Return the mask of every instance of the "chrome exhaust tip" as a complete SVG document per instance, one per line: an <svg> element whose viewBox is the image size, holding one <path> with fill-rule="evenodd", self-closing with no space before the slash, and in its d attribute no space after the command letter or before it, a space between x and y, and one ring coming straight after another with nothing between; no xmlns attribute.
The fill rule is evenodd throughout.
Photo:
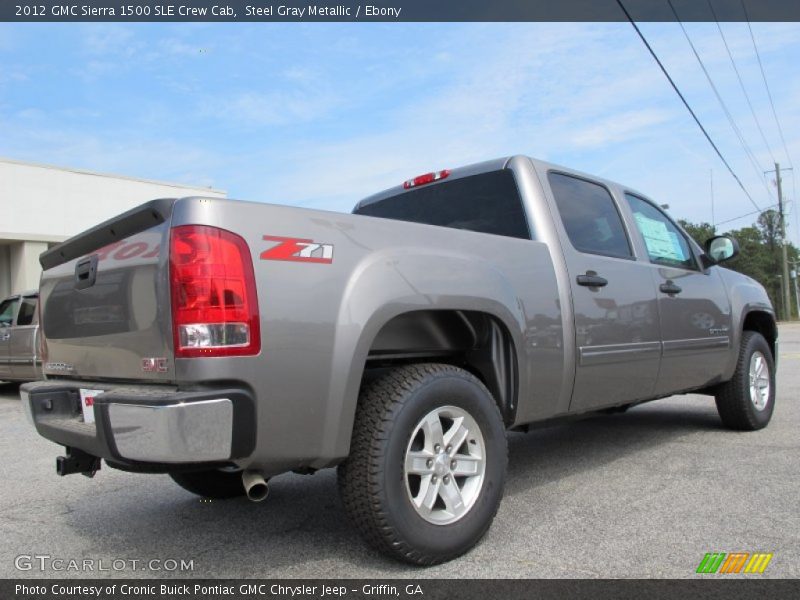
<svg viewBox="0 0 800 600"><path fill-rule="evenodd" d="M246 470L242 474L242 482L248 499L254 502L260 502L267 498L269 491L268 483L258 471Z"/></svg>

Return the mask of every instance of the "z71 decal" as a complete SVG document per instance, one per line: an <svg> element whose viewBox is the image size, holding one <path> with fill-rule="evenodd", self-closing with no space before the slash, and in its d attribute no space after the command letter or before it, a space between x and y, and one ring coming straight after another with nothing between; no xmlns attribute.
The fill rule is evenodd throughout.
<svg viewBox="0 0 800 600"><path fill-rule="evenodd" d="M306 239L264 235L263 240L279 243L261 253L260 258L264 260L290 261L329 264L333 263L333 245L319 243Z"/></svg>

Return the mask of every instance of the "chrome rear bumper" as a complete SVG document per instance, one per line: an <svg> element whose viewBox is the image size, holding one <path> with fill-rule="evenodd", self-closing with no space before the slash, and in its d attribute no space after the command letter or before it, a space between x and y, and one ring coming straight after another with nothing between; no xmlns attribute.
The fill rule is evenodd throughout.
<svg viewBox="0 0 800 600"><path fill-rule="evenodd" d="M151 462L178 463L216 461L230 459L231 450L233 419L233 405L227 397L193 402L155 406L115 403L109 403L108 410L111 431L115 446L121 457L130 460Z"/></svg>
<svg viewBox="0 0 800 600"><path fill-rule="evenodd" d="M249 455L254 445L254 401L245 391L233 389L181 392L167 386L132 386L109 388L109 384L65 381L47 381L23 385L21 389L22 402L27 416L42 436L65 446L77 448L89 454L122 463L189 464L223 462ZM84 422L80 401L80 388L105 390L94 397L95 423Z"/></svg>

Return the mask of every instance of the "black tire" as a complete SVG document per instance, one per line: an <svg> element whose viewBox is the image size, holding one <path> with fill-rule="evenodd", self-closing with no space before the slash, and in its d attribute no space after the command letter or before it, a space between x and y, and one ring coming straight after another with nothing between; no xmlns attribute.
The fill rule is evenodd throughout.
<svg viewBox="0 0 800 600"><path fill-rule="evenodd" d="M770 421L774 409L775 397L775 368L772 352L767 342L761 334L753 331L743 331L736 369L732 378L718 387L715 396L718 413L724 425L732 430L751 431L764 428ZM769 393L763 408L759 410L751 398L750 379L750 371L751 359L755 353L760 353L768 371Z"/></svg>
<svg viewBox="0 0 800 600"><path fill-rule="evenodd" d="M490 393L480 381L469 373L452 365L425 363L394 368L363 387L356 414L349 458L338 467L339 488L346 512L364 539L375 548L395 558L418 565L432 565L452 559L471 549L488 530L501 501L507 464L507 443L503 421L498 407ZM432 523L419 515L412 502L404 468L406 453L411 447L412 437L424 416L451 406L466 413L478 427L484 446L485 468L481 484L473 494L473 504L455 522L444 524ZM455 483L460 480L454 475L451 482Z"/></svg>
<svg viewBox="0 0 800 600"><path fill-rule="evenodd" d="M237 497L245 495L245 490L242 481L242 474L240 470L206 470L204 471L193 471L169 473L170 477L182 488L204 498L225 499Z"/></svg>

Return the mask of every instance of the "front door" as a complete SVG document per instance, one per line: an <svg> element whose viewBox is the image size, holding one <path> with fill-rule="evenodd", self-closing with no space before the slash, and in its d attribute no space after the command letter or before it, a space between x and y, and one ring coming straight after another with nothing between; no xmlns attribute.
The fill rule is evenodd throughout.
<svg viewBox="0 0 800 600"><path fill-rule="evenodd" d="M659 321L655 288L649 262L637 260L618 208L608 188L596 182L557 172L549 172L548 178L560 219L559 228L570 279L576 334L576 372L570 412L581 412L597 408L624 404L651 397L658 374L661 350Z"/></svg>
<svg viewBox="0 0 800 600"><path fill-rule="evenodd" d="M663 343L661 367L656 389L658 395L705 386L717 382L724 371L729 358L732 320L730 303L718 268L702 269L685 235L658 206L636 195L628 193L625 195L650 260L653 279L657 288Z"/></svg>
<svg viewBox="0 0 800 600"><path fill-rule="evenodd" d="M9 348L11 335L11 330L19 301L19 297L13 297L2 301L0 304L0 380L6 379L11 377Z"/></svg>
<svg viewBox="0 0 800 600"><path fill-rule="evenodd" d="M11 333L11 337L9 341L9 352L12 376L19 380L32 380L37 378L36 362L38 351L36 347L36 335L38 327L37 312L37 296L22 296L16 320L16 324Z"/></svg>

